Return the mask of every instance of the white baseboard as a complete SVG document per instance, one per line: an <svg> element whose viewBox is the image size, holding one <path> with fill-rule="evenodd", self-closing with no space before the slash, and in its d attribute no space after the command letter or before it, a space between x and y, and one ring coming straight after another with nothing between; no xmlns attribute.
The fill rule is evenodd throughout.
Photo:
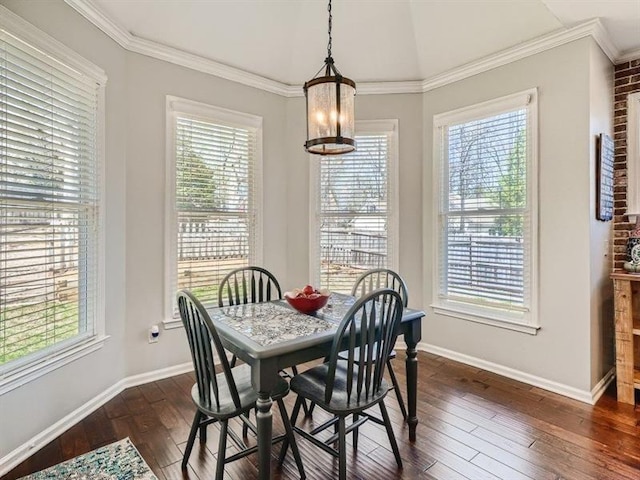
<svg viewBox="0 0 640 480"><path fill-rule="evenodd" d="M4 457L0 458L0 478L16 466L70 428L102 406L125 389L187 372L193 370L193 366L191 362L127 377L100 393L43 431L36 435Z"/></svg>
<svg viewBox="0 0 640 480"><path fill-rule="evenodd" d="M531 385L589 404L595 404L611 382L615 376L615 369L613 368L605 375L591 391L583 390L505 366L424 342L420 342L417 346L417 350L427 352L479 368ZM406 349L406 345L402 342L397 342L396 349L401 350Z"/></svg>
<svg viewBox="0 0 640 480"><path fill-rule="evenodd" d="M592 401L588 403L594 404L597 402L615 378L616 369L613 366L596 385L591 392Z"/></svg>

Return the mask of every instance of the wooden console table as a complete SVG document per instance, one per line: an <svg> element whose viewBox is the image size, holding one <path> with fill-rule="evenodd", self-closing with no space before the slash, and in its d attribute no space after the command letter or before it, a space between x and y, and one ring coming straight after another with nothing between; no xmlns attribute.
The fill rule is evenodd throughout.
<svg viewBox="0 0 640 480"><path fill-rule="evenodd" d="M615 319L616 363L617 401L629 404L635 404L635 389L640 389L640 274L632 274L617 272L611 275L614 285Z"/></svg>

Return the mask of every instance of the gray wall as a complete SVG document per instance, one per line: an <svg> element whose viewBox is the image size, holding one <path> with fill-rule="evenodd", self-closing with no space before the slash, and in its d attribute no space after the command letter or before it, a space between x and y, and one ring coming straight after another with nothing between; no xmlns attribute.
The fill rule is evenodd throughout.
<svg viewBox="0 0 640 480"><path fill-rule="evenodd" d="M595 212L596 208L596 137L601 133L606 133L612 136L613 128L613 108L614 74L612 64L595 42L590 40L590 128L588 141L590 152L589 170L594 177L590 184L590 202L591 210L589 214L590 225L591 279L590 291L591 305L591 383L592 389L615 365L614 350L613 287L609 275L613 268L612 237L613 222L604 222L596 220Z"/></svg>
<svg viewBox="0 0 640 480"><path fill-rule="evenodd" d="M106 293L106 332L110 337L103 348L0 397L0 459L80 406L120 381L126 375L126 356L125 327L127 290L125 275L126 243L126 153L127 83L124 50L62 2L3 0L3 5L103 69L108 77L106 92L106 263L105 281Z"/></svg>
<svg viewBox="0 0 640 480"><path fill-rule="evenodd" d="M126 348L127 362L127 376L190 361L182 328L164 331L159 343L151 345L146 342L148 328L153 324L160 322L164 314L165 285L164 264L165 164L165 122L166 96L171 95L260 116L263 120L263 264L278 277L284 278L287 271L285 214L287 208L286 165L283 150L285 131L285 102L282 97L137 54L128 54L127 59L128 114L127 123L127 230L126 282L129 294L126 307L127 329Z"/></svg>
<svg viewBox="0 0 640 480"><path fill-rule="evenodd" d="M584 39L422 94L357 96L357 119L399 119L400 233L400 270L410 286L410 305L427 311L422 341L585 391L591 389L610 365L610 343L605 334L608 317L607 268L602 266L607 226L593 222L593 134L611 129L610 106L603 93L610 88L610 65L590 39ZM104 69L107 74L107 233L106 252L107 332L110 336L104 348L0 397L0 458L127 376L148 372L190 361L181 329L162 332L159 343L150 346L145 338L148 327L163 320L164 293L165 95L174 95L263 117L264 191L264 265L282 278L284 289L304 284L309 280L309 159L302 146L305 139L303 98L289 99L125 51L60 0L44 1L1 0L2 4ZM539 90L540 146L540 332L536 337L430 313L432 278L432 115L537 86Z"/></svg>
<svg viewBox="0 0 640 480"><path fill-rule="evenodd" d="M428 343L582 391L590 391L592 387L591 345L592 293L593 284L591 258L602 257L605 243L592 242L590 219L594 216L591 192L594 179L590 129L591 114L595 117L610 115L605 109L590 111L590 79L591 39L582 39L428 92L423 96L425 137L424 152L425 163L424 244L426 253L432 251L434 239L431 186L433 182L431 169L433 145L432 115L538 86L539 154L539 320L541 328L536 336L438 315L428 315L422 340ZM426 257L424 265L425 307L432 302L433 263L431 257ZM598 271L597 281L606 281L606 273Z"/></svg>

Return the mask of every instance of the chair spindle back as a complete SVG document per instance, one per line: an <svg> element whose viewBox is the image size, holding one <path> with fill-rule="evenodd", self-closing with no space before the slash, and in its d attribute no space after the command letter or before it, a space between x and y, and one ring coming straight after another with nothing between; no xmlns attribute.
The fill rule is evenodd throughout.
<svg viewBox="0 0 640 480"><path fill-rule="evenodd" d="M389 269L379 268L366 271L361 276L357 278L352 289L351 295L357 297L362 296L377 289L384 288L389 288L399 293L402 299L403 305L406 308L408 304L408 290L406 284L400 275L394 271Z"/></svg>
<svg viewBox="0 0 640 480"><path fill-rule="evenodd" d="M259 303L277 299L282 299L282 294L280 286L274 275L265 269L254 266L242 267L231 271L224 277L220 284L218 295L218 303L221 308L226 305L230 306L242 304Z"/></svg>
<svg viewBox="0 0 640 480"><path fill-rule="evenodd" d="M220 407L218 378L216 376L216 368L212 346L220 362L229 391L236 407L240 407L240 400L237 389L225 351L217 332L206 310L195 296L189 291L183 290L178 292L177 299L180 315L183 322L191 351L201 404Z"/></svg>
<svg viewBox="0 0 640 480"><path fill-rule="evenodd" d="M394 346L398 333L403 310L403 301L399 293L389 288L382 288L360 297L345 315L336 332L329 359L329 367L325 392L325 401L329 403L333 394L335 375L339 357L347 358L347 400L350 404L353 399L356 403L369 398L377 392L381 385L388 357ZM341 352L346 345L347 349Z"/></svg>

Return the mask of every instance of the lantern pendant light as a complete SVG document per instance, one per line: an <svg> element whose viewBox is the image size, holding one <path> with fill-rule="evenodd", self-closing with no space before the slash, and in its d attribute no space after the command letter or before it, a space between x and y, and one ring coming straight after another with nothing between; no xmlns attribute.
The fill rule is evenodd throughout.
<svg viewBox="0 0 640 480"><path fill-rule="evenodd" d="M329 14L328 23L328 53L323 66L314 78L304 83L307 117L307 140L304 145L308 153L323 155L338 155L350 152L356 149L354 137L355 129L354 99L356 91L354 81L342 76L336 67L331 53L332 41L332 25L331 0L329 0L328 9Z"/></svg>

